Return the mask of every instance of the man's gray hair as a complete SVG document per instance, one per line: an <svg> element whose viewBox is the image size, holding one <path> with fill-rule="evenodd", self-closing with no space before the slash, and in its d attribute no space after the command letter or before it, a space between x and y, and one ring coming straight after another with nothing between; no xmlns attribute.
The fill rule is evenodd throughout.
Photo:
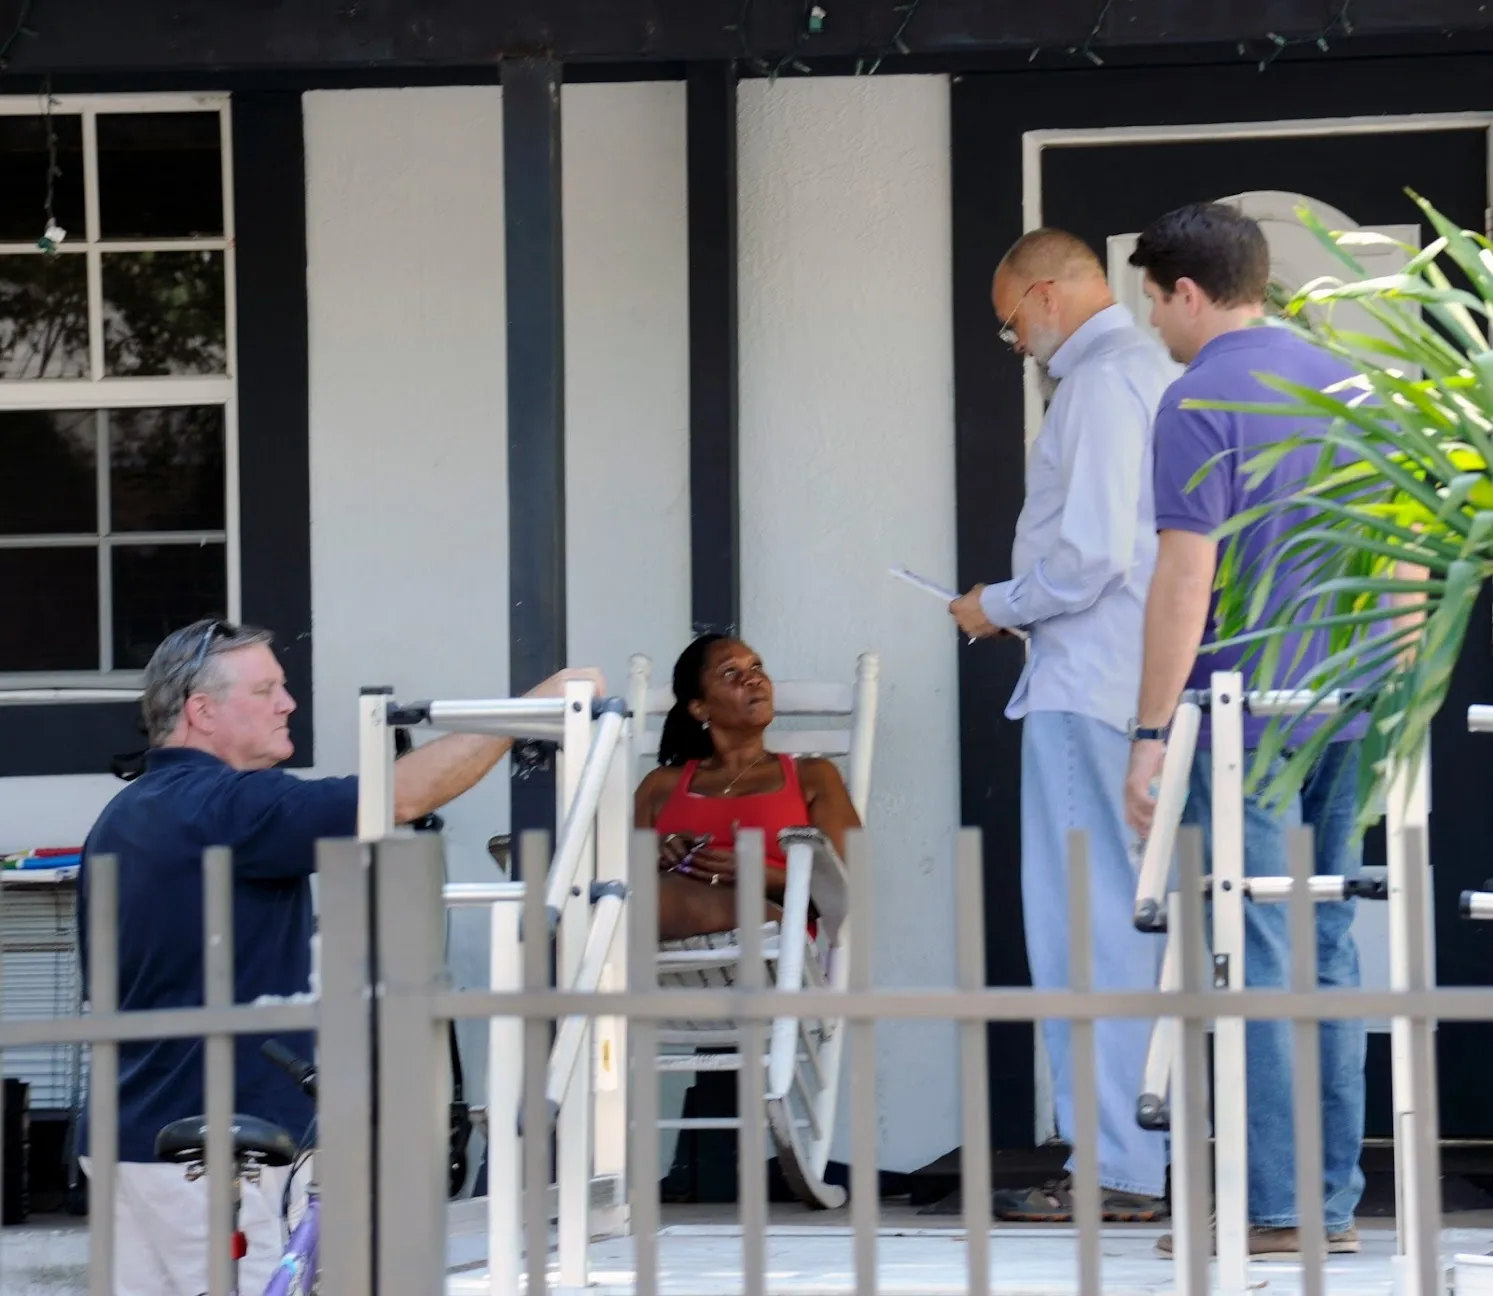
<svg viewBox="0 0 1493 1296"><path fill-rule="evenodd" d="M188 697L199 692L219 693L226 685L220 660L223 654L274 640L272 632L252 626L240 626L214 619L205 619L170 633L157 647L145 668L142 701L142 711L150 747L163 745L176 728Z"/></svg>

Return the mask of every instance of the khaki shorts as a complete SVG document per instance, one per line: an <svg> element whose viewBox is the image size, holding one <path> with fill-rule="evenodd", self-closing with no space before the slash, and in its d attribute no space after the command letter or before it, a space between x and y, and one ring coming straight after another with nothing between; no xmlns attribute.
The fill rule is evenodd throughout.
<svg viewBox="0 0 1493 1296"><path fill-rule="evenodd" d="M116 1167L116 1189L113 1293L117 1296L199 1296L208 1290L208 1178L188 1182L183 1167L162 1163L122 1162ZM245 1296L258 1296L265 1288L284 1251L289 1234L281 1219L282 1196L290 1168L262 1168L257 1184L243 1181L238 1227L247 1235L248 1253L239 1264L238 1290ZM299 1221L312 1171L309 1162L297 1171L291 1199L290 1226ZM79 1157L81 1168L91 1177L91 1158Z"/></svg>

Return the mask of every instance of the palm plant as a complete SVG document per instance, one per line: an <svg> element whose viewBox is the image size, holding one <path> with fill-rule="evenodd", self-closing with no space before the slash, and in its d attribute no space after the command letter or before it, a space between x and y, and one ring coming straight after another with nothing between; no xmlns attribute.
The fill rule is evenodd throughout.
<svg viewBox="0 0 1493 1296"><path fill-rule="evenodd" d="M1493 298L1493 244L1480 233L1461 229L1416 193L1409 194L1438 236L1422 250L1402 245L1409 259L1399 274L1370 277L1353 254L1354 247L1395 242L1378 233L1330 231L1305 207L1297 214L1346 270L1342 277L1319 278L1278 303L1279 322L1342 360L1354 377L1321 391L1263 374L1260 381L1282 394L1280 403L1188 401L1190 407L1266 413L1297 421L1277 442L1260 448L1239 469L1256 482L1287 453L1308 445L1318 450L1314 468L1295 490L1231 519L1220 531L1218 630L1219 643L1246 647L1244 670L1251 688L1278 688L1285 680L1319 698L1346 689L1344 703L1301 742L1303 716L1277 718L1268 726L1248 779L1269 804L1296 794L1324 745L1366 714L1368 721L1358 794L1360 827L1376 819L1386 778L1396 767L1415 773L1465 639L1475 601L1493 566L1493 362L1485 329ZM1241 568L1240 532L1271 510L1289 511L1283 542L1266 556ZM1383 333L1371 334L1334 323L1334 306L1350 302L1364 309ZM1326 637L1325 660L1298 675L1307 631ZM1270 591L1287 571L1304 575L1299 592L1271 608ZM1448 257L1473 290L1454 286L1441 262ZM1282 752L1288 756L1272 778L1267 771Z"/></svg>

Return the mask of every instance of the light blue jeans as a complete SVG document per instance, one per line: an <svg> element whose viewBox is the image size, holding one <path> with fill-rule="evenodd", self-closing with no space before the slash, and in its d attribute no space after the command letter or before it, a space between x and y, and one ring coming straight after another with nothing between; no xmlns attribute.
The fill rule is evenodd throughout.
<svg viewBox="0 0 1493 1296"><path fill-rule="evenodd" d="M1032 712L1023 719L1021 845L1023 915L1032 985L1048 990L1069 984L1068 831L1081 828L1089 838L1092 959L1092 982L1096 989L1156 989L1164 938L1136 931L1132 923L1136 877L1129 855L1133 835L1123 821L1123 788L1130 750L1126 735L1097 720L1069 712ZM1099 1021L1095 1034L1098 1103L1100 1182L1104 1188L1155 1197L1164 1193L1168 1149L1164 1134L1139 1128L1135 1116L1152 1022L1135 1018ZM1048 1020L1042 1024L1051 1065L1059 1133L1072 1143L1074 1114L1069 1022Z"/></svg>
<svg viewBox="0 0 1493 1296"><path fill-rule="evenodd" d="M1286 829L1306 822L1314 831L1314 873L1356 877L1361 868L1362 845L1352 832L1360 742L1330 743L1294 802L1277 811L1266 811L1253 796L1244 798L1245 875L1286 876L1291 872L1286 849ZM1246 1077L1250 1223L1273 1228L1297 1226L1292 1089L1292 1027L1287 1021L1252 1021L1246 1024ZM1332 1233L1350 1227L1365 1184L1359 1164L1365 1117L1366 1026L1362 1020L1323 1021L1320 1030L1325 1227ZM1290 979L1289 913L1286 904L1245 904L1245 985L1252 987L1288 987ZM1356 900L1316 904L1318 982L1321 987L1356 987L1360 983L1358 951L1351 930ZM1201 824L1211 852L1211 751L1196 752L1183 822ZM1245 752L1245 771L1253 768L1253 752Z"/></svg>

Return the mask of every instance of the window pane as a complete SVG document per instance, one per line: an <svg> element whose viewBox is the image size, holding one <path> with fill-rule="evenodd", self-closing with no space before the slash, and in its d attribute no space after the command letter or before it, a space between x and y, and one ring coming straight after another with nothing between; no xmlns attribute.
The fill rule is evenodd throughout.
<svg viewBox="0 0 1493 1296"><path fill-rule="evenodd" d="M97 530L97 450L95 413L89 411L0 411L0 482L9 483L0 512L0 535L46 535L92 533ZM7 608L4 622L11 627L27 625L24 619L15 619Z"/></svg>
<svg viewBox="0 0 1493 1296"><path fill-rule="evenodd" d="M0 549L0 590L4 590L7 633L0 635L0 671L99 670L99 620L96 547L72 547L39 549Z"/></svg>
<svg viewBox="0 0 1493 1296"><path fill-rule="evenodd" d="M217 252L107 254L102 258L105 370L109 376L169 375L223 373L226 369L225 305L223 255Z"/></svg>
<svg viewBox="0 0 1493 1296"><path fill-rule="evenodd" d="M224 411L221 406L110 411L107 419L111 475L111 532L183 530L208 531L224 529Z"/></svg>
<svg viewBox="0 0 1493 1296"><path fill-rule="evenodd" d="M226 610L226 558L222 543L147 546L115 546L112 553L114 668L128 670L144 668L155 648L168 633L203 617L224 617Z"/></svg>
<svg viewBox="0 0 1493 1296"><path fill-rule="evenodd" d="M44 233L48 159L47 120L40 114L33 116L0 116L0 242L34 243ZM56 220L70 237L81 242L86 238L81 120L77 114L52 114L51 123L60 174L53 178L53 209Z"/></svg>
<svg viewBox="0 0 1493 1296"><path fill-rule="evenodd" d="M97 118L97 134L101 237L105 239L220 236L224 233L220 122L216 111L145 114L100 113Z"/></svg>
<svg viewBox="0 0 1493 1296"><path fill-rule="evenodd" d="M0 256L0 379L89 377L89 350L86 257L76 254L43 255L39 253Z"/></svg>

